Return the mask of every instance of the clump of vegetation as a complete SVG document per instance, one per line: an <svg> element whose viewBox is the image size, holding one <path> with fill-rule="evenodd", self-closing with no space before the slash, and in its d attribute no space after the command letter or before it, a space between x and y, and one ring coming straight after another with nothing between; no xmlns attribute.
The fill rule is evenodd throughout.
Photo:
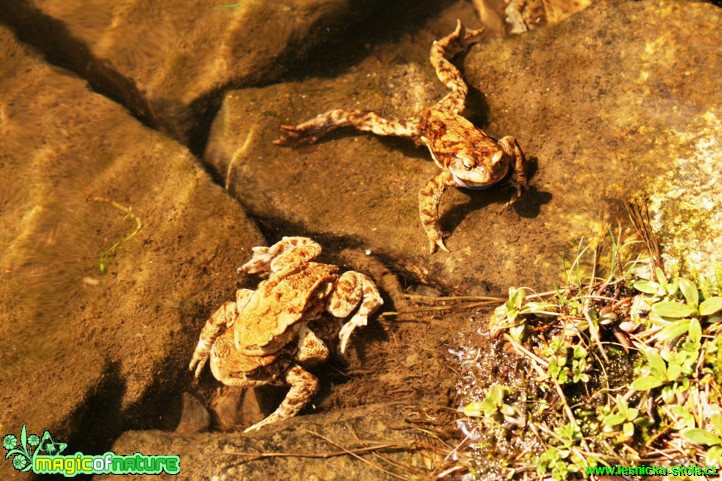
<svg viewBox="0 0 722 481"><path fill-rule="evenodd" d="M622 257L629 249L610 234L611 248L604 268L600 260L600 248L579 248L576 258L566 269L568 286L537 294L526 288L510 288L507 301L496 309L488 325L488 335L505 343L506 351L523 357L534 377L531 388L513 388L501 382L491 385L482 398L470 403L463 409L469 424L480 432L498 434L500 443L512 437L534 439L534 445L504 462L507 478L526 477L533 471L541 478L565 479L588 476L596 466L667 465L719 466L722 462L722 296L722 275L712 280L667 276L661 265L658 246L646 238L651 260L624 261ZM456 449L457 463L465 465L473 475L481 463L475 459L473 436L467 437L467 456L463 447ZM582 275L583 258L592 254L591 275Z"/></svg>
<svg viewBox="0 0 722 481"><path fill-rule="evenodd" d="M124 243L130 240L138 234L142 228L142 220L132 211L132 207L123 205L108 197L97 196L90 194L86 194L86 202L90 201L106 203L126 214L125 217L135 221L136 227L131 233L121 238L106 248L100 250L98 261L98 268L101 274L106 274L110 263L114 260L117 254L117 249Z"/></svg>

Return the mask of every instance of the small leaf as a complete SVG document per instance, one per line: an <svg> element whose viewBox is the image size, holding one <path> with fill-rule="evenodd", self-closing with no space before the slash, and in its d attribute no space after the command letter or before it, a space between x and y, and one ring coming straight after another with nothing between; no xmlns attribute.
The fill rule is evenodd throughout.
<svg viewBox="0 0 722 481"><path fill-rule="evenodd" d="M717 434L722 435L722 414L714 414L710 416L710 421L713 427Z"/></svg>
<svg viewBox="0 0 722 481"><path fill-rule="evenodd" d="M23 424L21 429L20 438L20 444L23 448L27 448L27 433L26 426L27 425Z"/></svg>
<svg viewBox="0 0 722 481"><path fill-rule="evenodd" d="M501 406L503 402L506 389L503 385L498 384L494 384L490 389L487 398L496 405Z"/></svg>
<svg viewBox="0 0 722 481"><path fill-rule="evenodd" d="M470 403L464 408L463 413L468 417L480 417L482 413L482 403L478 401L475 401Z"/></svg>
<svg viewBox="0 0 722 481"><path fill-rule="evenodd" d="M644 293L653 295L657 293L659 288L661 287L659 283L652 281L643 280L634 282L633 287L637 290Z"/></svg>
<svg viewBox="0 0 722 481"><path fill-rule="evenodd" d="M690 316L696 313L696 309L694 307L684 304L672 301L663 301L656 303L652 306L651 311L655 314L662 317L681 318Z"/></svg>
<svg viewBox="0 0 722 481"><path fill-rule="evenodd" d="M702 333L701 326L697 318L691 318L689 326L689 332L688 334L690 342L696 345L699 345L701 338Z"/></svg>
<svg viewBox="0 0 722 481"><path fill-rule="evenodd" d="M668 381L675 381L679 377L682 372L682 369L680 365L675 363L670 363L668 366L666 373L666 377Z"/></svg>
<svg viewBox="0 0 722 481"><path fill-rule="evenodd" d="M480 406L480 410L484 415L489 416L493 415L498 411L498 407L492 400L487 397L482 401Z"/></svg>
<svg viewBox="0 0 722 481"><path fill-rule="evenodd" d="M650 366L650 370L652 375L657 378L661 379L665 379L667 367L665 362L661 355L653 348L645 349L645 355Z"/></svg>
<svg viewBox="0 0 722 481"><path fill-rule="evenodd" d="M573 354L573 358L576 359L582 359L586 357L588 353L586 349L582 346L578 345L574 347Z"/></svg>
<svg viewBox="0 0 722 481"><path fill-rule="evenodd" d="M655 270L657 280L661 285L666 286L667 284L667 280L663 270L661 268L657 267Z"/></svg>
<svg viewBox="0 0 722 481"><path fill-rule="evenodd" d="M655 377L649 376L645 376L635 380L631 385L631 388L637 391L647 391L663 385L664 385L665 381Z"/></svg>
<svg viewBox="0 0 722 481"><path fill-rule="evenodd" d="M693 416L685 407L681 405L675 404L670 407L672 412L679 418L675 424L675 429L690 428L695 426L695 420Z"/></svg>
<svg viewBox="0 0 722 481"><path fill-rule="evenodd" d="M676 279L671 282L665 285L664 288L668 295L672 296L676 294L679 288L679 283L677 279Z"/></svg>
<svg viewBox="0 0 722 481"><path fill-rule="evenodd" d="M558 307L554 304L542 302L527 302L521 310L521 314L530 314L552 316L558 314Z"/></svg>
<svg viewBox="0 0 722 481"><path fill-rule="evenodd" d="M522 288L517 289L511 288L510 289L509 301L513 307L520 308L526 295L525 290Z"/></svg>
<svg viewBox="0 0 722 481"><path fill-rule="evenodd" d="M629 422L626 422L623 426L623 433L626 438L630 438L633 436L634 432L634 427L633 423Z"/></svg>
<svg viewBox="0 0 722 481"><path fill-rule="evenodd" d="M688 279L684 278L679 278L678 281L680 289L685 299L687 304L693 307L697 307L699 300L699 295L697 287L693 282Z"/></svg>
<svg viewBox="0 0 722 481"><path fill-rule="evenodd" d="M722 446L713 446L707 449L706 456L706 461L708 466L712 466L721 464L722 458Z"/></svg>
<svg viewBox="0 0 722 481"><path fill-rule="evenodd" d="M690 319L684 319L672 322L671 322L665 326L665 327L658 335L658 339L664 341L671 340L676 338L688 332L690 325Z"/></svg>
<svg viewBox="0 0 722 481"><path fill-rule="evenodd" d="M676 399L676 391L673 386L668 385L662 388L661 396L664 403L669 404L673 403Z"/></svg>
<svg viewBox="0 0 722 481"><path fill-rule="evenodd" d="M719 437L707 431L697 428L688 428L680 431L681 435L688 440L696 444L706 445L709 446L722 445L722 438Z"/></svg>
<svg viewBox="0 0 722 481"><path fill-rule="evenodd" d="M515 416L517 413L513 407L509 405L503 404L499 409L500 412L506 416Z"/></svg>
<svg viewBox="0 0 722 481"><path fill-rule="evenodd" d="M523 338L526 325L522 323L522 324L513 327L508 330L510 334L513 339L519 342L521 342L522 338Z"/></svg>
<svg viewBox="0 0 722 481"><path fill-rule="evenodd" d="M716 297L711 297L702 302L699 307L699 312L701 316L708 316L722 310L722 297L718 297L714 296Z"/></svg>
<svg viewBox="0 0 722 481"><path fill-rule="evenodd" d="M639 410L635 408L629 408L626 413L626 417L627 421L632 421L637 418L639 414Z"/></svg>

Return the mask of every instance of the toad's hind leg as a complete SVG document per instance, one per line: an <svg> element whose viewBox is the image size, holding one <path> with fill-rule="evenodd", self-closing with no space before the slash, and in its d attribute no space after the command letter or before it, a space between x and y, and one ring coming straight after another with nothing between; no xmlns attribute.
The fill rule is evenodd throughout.
<svg viewBox="0 0 722 481"><path fill-rule="evenodd" d="M277 272L292 264L301 263L306 262L317 257L321 253L322 247L310 238L302 237L287 237L281 238L283 239L270 247L261 246L257 247L253 247L253 256L249 261L239 268L239 270L251 274L260 273Z"/></svg>
<svg viewBox="0 0 722 481"><path fill-rule="evenodd" d="M340 127L351 126L361 131L367 131L384 136L396 136L409 137L418 135L418 121L414 118L402 120L389 120L374 112L363 110L354 110L336 109L319 115L312 119L296 126L281 125L283 132L282 137L274 141L275 144L282 145L313 144L322 136Z"/></svg>
<svg viewBox="0 0 722 481"><path fill-rule="evenodd" d="M316 377L299 366L294 364L284 375L284 381L291 386L291 388L283 401L273 413L261 421L246 429L245 432L257 430L264 426L290 418L298 414L302 408L306 405L319 390L319 383Z"/></svg>
<svg viewBox="0 0 722 481"><path fill-rule="evenodd" d="M358 305L358 311L341 329L339 335L340 341L340 350L343 354L347 344L353 330L357 327L367 325L368 317L384 303L374 282L366 275L352 271L343 274L336 283L327 305L327 311L337 318L344 318L350 315Z"/></svg>
<svg viewBox="0 0 722 481"><path fill-rule="evenodd" d="M428 182L419 192L419 210L421 223L426 233L429 243L429 252L433 253L437 246L443 250L448 252L443 240L443 235L439 221L439 207L443 193L449 188L457 185L452 175L448 170L443 170Z"/></svg>
<svg viewBox="0 0 722 481"><path fill-rule="evenodd" d="M454 32L447 36L434 42L430 52L430 60L440 81L452 91L439 102L435 108L442 110L448 110L458 114L464 109L468 92L468 88L459 70L449 60L456 54L464 50L470 45L479 41L484 30L466 30L459 20Z"/></svg>

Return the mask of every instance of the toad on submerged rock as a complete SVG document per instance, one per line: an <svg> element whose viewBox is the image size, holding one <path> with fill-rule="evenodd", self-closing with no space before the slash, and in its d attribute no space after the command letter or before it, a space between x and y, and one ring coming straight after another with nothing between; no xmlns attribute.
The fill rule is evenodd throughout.
<svg viewBox="0 0 722 481"><path fill-rule="evenodd" d="M419 207L421 222L429 241L430 252L433 253L437 246L446 251L439 223L438 210L442 194L448 188L454 186L472 189L482 189L490 187L505 178L510 170L514 171L515 194L508 204L515 202L520 196L527 183L524 167L524 155L515 138L510 136L495 140L460 114L465 107L468 88L459 71L448 59L480 40L483 30L466 30L459 21L455 31L449 35L433 43L430 53L430 60L436 71L438 77L451 91L441 101L412 117L401 120L389 120L371 111L338 109L327 112L296 126L282 126L283 136L273 143L281 145L308 144L313 143L328 132L343 126L352 126L361 131L369 131L379 135L411 137L417 142L427 146L437 166L442 170L422 188L419 194Z"/></svg>
<svg viewBox="0 0 722 481"><path fill-rule="evenodd" d="M271 384L292 386L287 395L275 412L246 430L250 431L295 416L319 390L318 379L303 368L321 363L329 357L329 347L309 327L309 323L320 320L324 311L339 319L344 319L356 311L352 318L339 329L340 351L344 352L354 328L367 325L367 318L384 303L373 281L363 274L351 271L338 275L338 267L311 261L321 253L320 245L306 237L286 237L271 247L254 247L251 260L238 269L248 273L268 274L268 279L261 282L256 290L238 289L235 302L227 302L212 315L203 328L189 366L197 379L209 358L211 371L216 379L229 386L252 387Z"/></svg>

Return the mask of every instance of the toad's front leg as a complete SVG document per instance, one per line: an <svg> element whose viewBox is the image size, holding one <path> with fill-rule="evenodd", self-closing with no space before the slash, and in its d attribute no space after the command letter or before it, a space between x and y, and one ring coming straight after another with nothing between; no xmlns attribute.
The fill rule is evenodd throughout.
<svg viewBox="0 0 722 481"><path fill-rule="evenodd" d="M418 135L418 122L415 118L395 121L387 119L371 111L336 109L319 115L312 119L296 126L282 125L283 136L273 142L278 145L287 145L310 144L314 143L322 136L340 127L351 126L361 131L366 131L385 136L397 136L408 137Z"/></svg>
<svg viewBox="0 0 722 481"><path fill-rule="evenodd" d="M516 139L512 136L506 136L499 140L498 143L512 163L514 171L514 177L513 181L516 187L517 192L507 204L508 205L515 203L521 196L524 189L528 188L528 181L526 176L525 163L525 157Z"/></svg>
<svg viewBox="0 0 722 481"><path fill-rule="evenodd" d="M430 253L434 252L437 246L448 253L448 250L444 244L442 232L440 228L438 211L442 195L446 189L457 185L451 173L447 170L443 170L426 184L419 192L419 208L421 224L425 231L429 242L429 249Z"/></svg>
<svg viewBox="0 0 722 481"><path fill-rule="evenodd" d="M195 349L189 365L189 370L194 372L194 377L198 378L209 357L211 348L216 340L223 331L234 322L238 314L237 303L228 301L222 305L217 311L213 313L204 326L201 332L198 343ZM237 299L243 299L250 296L254 291L244 289L237 292Z"/></svg>

